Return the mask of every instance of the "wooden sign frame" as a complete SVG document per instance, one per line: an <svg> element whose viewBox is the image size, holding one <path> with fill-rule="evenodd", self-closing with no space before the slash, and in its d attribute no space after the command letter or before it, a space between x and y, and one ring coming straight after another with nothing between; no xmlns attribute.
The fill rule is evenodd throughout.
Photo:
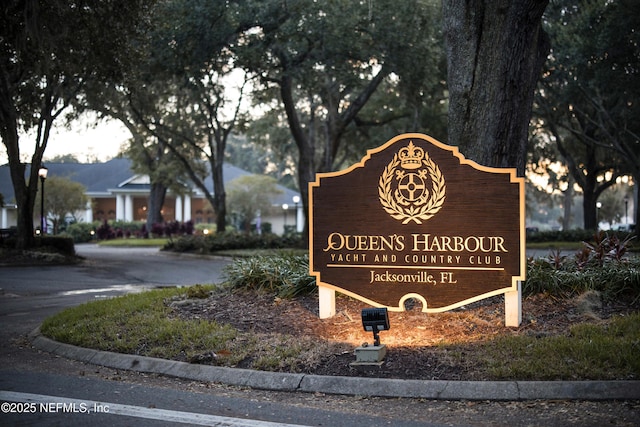
<svg viewBox="0 0 640 427"><path fill-rule="evenodd" d="M421 301L423 312L443 312L492 296L505 294L505 325L518 327L521 322L521 281L525 280L526 264L525 235L524 178L517 176L515 169L485 167L465 158L456 147L446 145L424 134L412 133L397 136L381 146L368 151L361 161L342 171L317 174L314 182L309 183L309 230L310 274L315 276L320 296L319 307L321 319L335 315L335 291L346 294L375 307L386 307L391 311L403 311L406 300L411 298Z"/></svg>

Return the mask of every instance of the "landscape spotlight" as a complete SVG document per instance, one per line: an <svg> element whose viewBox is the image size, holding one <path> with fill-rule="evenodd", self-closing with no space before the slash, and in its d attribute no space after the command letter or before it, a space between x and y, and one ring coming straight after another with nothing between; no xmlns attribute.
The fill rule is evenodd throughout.
<svg viewBox="0 0 640 427"><path fill-rule="evenodd" d="M388 313L387 308L367 308L362 310L361 314L364 330L373 332L374 340L374 346L379 346L380 344L379 331L389 330L390 328Z"/></svg>

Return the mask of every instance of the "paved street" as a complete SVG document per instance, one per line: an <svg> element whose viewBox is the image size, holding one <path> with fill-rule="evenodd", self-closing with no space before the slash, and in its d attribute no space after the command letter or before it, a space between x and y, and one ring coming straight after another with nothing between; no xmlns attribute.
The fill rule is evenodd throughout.
<svg viewBox="0 0 640 427"><path fill-rule="evenodd" d="M76 251L87 260L79 265L67 266L17 267L6 266L0 268L0 289L2 289L2 302L0 306L0 316L5 326L11 325L19 334L25 334L37 327L45 318L65 307L73 306L92 300L163 286L188 285L221 282L221 269L229 261L222 258L203 259L192 257L180 257L159 252L157 248L111 248L87 244L77 246Z"/></svg>
<svg viewBox="0 0 640 427"><path fill-rule="evenodd" d="M222 258L202 258L161 253L154 249L101 248L95 245L79 245L77 251L87 259L81 265L48 267L0 267L0 338L3 345L0 349L0 401L5 402L0 417L0 425L27 425L50 426L66 425L117 426L125 425L148 426L193 425L242 426L303 425L326 426L387 425L399 426L476 425L496 426L541 425L549 426L613 424L627 426L638 425L640 419L638 402L527 401L521 402L479 401L455 401L344 396L319 393L275 392L119 370L79 362L34 349L27 336L47 317L67 307L93 300L156 287L220 282L222 267L229 261Z"/></svg>
<svg viewBox="0 0 640 427"><path fill-rule="evenodd" d="M377 426L389 422L366 414L346 414L339 411L323 409L323 405L298 408L286 399L278 399L287 393L268 393L207 384L202 384L93 366L36 351L30 346L27 335L40 325L45 318L65 308L94 300L157 287L221 282L223 266L230 260L215 257L203 258L165 254L153 248L110 248L93 245L78 245L77 252L87 260L80 265L37 267L0 267L0 338L3 345L0 349L0 401L13 402L4 404L0 419L1 425L36 425L40 426L79 425L103 426L116 425L156 426L182 424L192 425L249 426L283 425L287 424L352 426L364 422ZM401 421L399 425L424 425L411 421Z"/></svg>

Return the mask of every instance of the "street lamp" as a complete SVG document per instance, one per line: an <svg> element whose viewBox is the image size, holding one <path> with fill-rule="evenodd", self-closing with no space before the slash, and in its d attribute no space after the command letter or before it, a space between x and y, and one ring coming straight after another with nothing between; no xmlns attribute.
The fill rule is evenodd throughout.
<svg viewBox="0 0 640 427"><path fill-rule="evenodd" d="M628 226L628 200L629 200L628 196L626 196L624 197L625 209L625 225Z"/></svg>
<svg viewBox="0 0 640 427"><path fill-rule="evenodd" d="M600 214L600 209L602 208L602 204L601 202L597 202L596 204L597 212L597 219L596 230L599 230Z"/></svg>
<svg viewBox="0 0 640 427"><path fill-rule="evenodd" d="M284 219L283 234L286 234L287 220L287 211L289 207L289 205L285 203L281 205L284 213Z"/></svg>
<svg viewBox="0 0 640 427"><path fill-rule="evenodd" d="M46 220L44 212L44 183L47 177L48 171L46 167L42 165L37 173L40 178L41 184L41 225L40 229L42 236L46 231Z"/></svg>
<svg viewBox="0 0 640 427"><path fill-rule="evenodd" d="M300 197L296 195L296 196L293 197L293 201L295 206L295 229L297 233L298 231L298 206L300 202Z"/></svg>

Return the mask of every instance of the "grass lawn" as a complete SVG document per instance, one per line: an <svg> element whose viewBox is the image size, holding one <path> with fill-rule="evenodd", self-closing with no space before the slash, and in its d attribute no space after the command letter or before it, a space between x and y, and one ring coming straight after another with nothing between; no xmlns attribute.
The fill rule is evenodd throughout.
<svg viewBox="0 0 640 427"><path fill-rule="evenodd" d="M242 360L253 360L252 368L270 371L289 370L295 372L317 363L317 358L332 353L331 348L338 344L308 336L290 335L286 333L260 334L250 331L241 332L229 325L201 319L185 320L172 315L171 303L179 304L207 297L213 286L196 285L188 288L155 290L92 302L68 309L46 320L41 329L44 335L59 341L87 348L170 359L190 361L203 354L219 354L216 365L237 366ZM438 344L446 362L461 358L467 366L474 366L486 380L521 380L632 379L640 377L640 360L637 356L640 339L640 313L623 316L615 316L608 321L590 325L576 324L567 335L534 336L528 335L495 337L473 344L473 351L464 343Z"/></svg>
<svg viewBox="0 0 640 427"><path fill-rule="evenodd" d="M152 238L146 239L130 238L126 239L122 239L104 240L97 243L102 246L123 247L162 247L168 242L169 238Z"/></svg>

